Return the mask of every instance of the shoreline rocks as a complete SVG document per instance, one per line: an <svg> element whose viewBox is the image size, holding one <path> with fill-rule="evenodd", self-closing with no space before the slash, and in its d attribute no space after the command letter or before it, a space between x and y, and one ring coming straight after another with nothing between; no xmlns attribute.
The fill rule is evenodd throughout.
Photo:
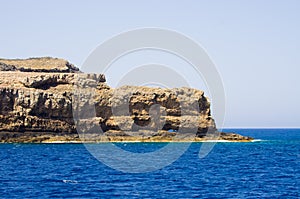
<svg viewBox="0 0 300 199"><path fill-rule="evenodd" d="M24 60L8 60L0 59L0 142L26 142L75 141L81 142L124 141L204 141L210 138L208 134L217 139L236 141L251 141L252 138L234 134L226 134L218 132L210 112L210 103L202 91L189 88L182 88L168 89L130 86L126 86L114 89L109 87L103 74L83 74L74 66L65 60L46 57L48 58L32 58Z"/></svg>

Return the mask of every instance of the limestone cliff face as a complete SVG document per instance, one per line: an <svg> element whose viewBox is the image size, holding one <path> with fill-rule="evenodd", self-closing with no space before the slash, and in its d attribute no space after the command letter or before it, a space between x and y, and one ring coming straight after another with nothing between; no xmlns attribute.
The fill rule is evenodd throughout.
<svg viewBox="0 0 300 199"><path fill-rule="evenodd" d="M104 85L98 86L94 96L95 108L95 116L93 119L101 125L101 129L105 132L113 130L115 131L130 132L157 132L161 130L166 131L171 130L182 133L194 133L199 137L205 136L208 129L209 128L216 131L215 123L210 114L210 103L205 96L203 92L195 89L186 88L168 89L130 86L126 86L116 89L112 89ZM82 123L81 127L85 128L84 122L90 122L90 118L94 115L89 115L92 111L93 106L85 107L88 110L83 110L78 113ZM88 102L85 100L79 100L75 105L77 110L84 106ZM83 129L84 132L89 129Z"/></svg>
<svg viewBox="0 0 300 199"><path fill-rule="evenodd" d="M90 115L90 110L85 109L91 93L84 91L86 95L74 104L74 90L76 93L76 85L78 82L78 76L83 74L79 73L78 69L65 60L49 58L36 58L27 60L6 60L0 59L0 133L0 141L7 141L13 140L12 137L19 137L29 132L37 132L29 135L30 137L48 132L52 135L70 135L73 139L78 138L76 131L91 132L94 125L99 125L104 134L111 136L122 136L125 132L130 132L137 135L141 132L153 132L148 135L160 135L164 134L173 135L167 131L172 130L186 133L196 130L196 136L200 138L205 136L208 129L216 131L215 123L210 113L210 103L202 91L189 88L167 89L143 87L126 86L117 89L113 89L106 85L106 81L104 75L89 74L85 76L83 83L88 86L93 88L93 107L95 111L95 115ZM80 120L75 120L76 124L80 123L80 129L76 130L73 117L74 107L80 114Z"/></svg>

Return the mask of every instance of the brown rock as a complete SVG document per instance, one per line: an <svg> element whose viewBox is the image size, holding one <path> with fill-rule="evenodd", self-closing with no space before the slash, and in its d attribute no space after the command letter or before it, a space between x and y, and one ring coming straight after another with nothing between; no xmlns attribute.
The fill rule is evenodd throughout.
<svg viewBox="0 0 300 199"><path fill-rule="evenodd" d="M127 140L160 141L171 141L174 136L181 134L182 140L189 141L195 141L195 136L198 140L205 138L207 131L218 133L213 119L210 113L210 103L202 91L189 88L182 88L168 89L130 86L126 86L115 89L110 88L105 82L106 80L104 74L90 74L76 73L78 69L65 60L52 58L33 58L24 60L8 60L0 59L0 132L5 132L0 135L1 142L13 142L17 141L24 142L39 142L61 140L79 140L77 130L81 133L83 141L122 141ZM253 139L235 134L220 134L221 139L236 141L243 140ZM106 140L102 137L106 135ZM167 132L171 130L175 132Z"/></svg>
<svg viewBox="0 0 300 199"><path fill-rule="evenodd" d="M41 58L17 59L0 59L0 71L2 70L1 69L5 71L14 71L16 70L24 72L61 72L59 73L79 72L79 69L65 60L56 58L47 57L43 57Z"/></svg>

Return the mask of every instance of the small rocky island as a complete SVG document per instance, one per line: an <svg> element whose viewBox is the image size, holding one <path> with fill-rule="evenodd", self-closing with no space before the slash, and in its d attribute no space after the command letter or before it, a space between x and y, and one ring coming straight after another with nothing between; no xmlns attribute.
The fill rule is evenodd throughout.
<svg viewBox="0 0 300 199"><path fill-rule="evenodd" d="M156 142L191 142L196 141L219 140L246 142L253 140L253 138L231 133L218 132L210 111L210 102L205 96L203 91L189 88L164 89L147 87L125 86L115 89L108 87L104 74L83 74L77 67L62 59L44 57L42 58L16 59L0 59L0 142L4 143L19 142L23 143L64 142L123 142L127 141ZM77 82L82 85L94 87L92 91L87 90L85 95L74 103ZM84 110L88 102L93 104L95 114L81 114L85 112L74 112L74 110ZM89 113L94 111L87 110L85 111ZM94 95L89 95L89 91Z"/></svg>

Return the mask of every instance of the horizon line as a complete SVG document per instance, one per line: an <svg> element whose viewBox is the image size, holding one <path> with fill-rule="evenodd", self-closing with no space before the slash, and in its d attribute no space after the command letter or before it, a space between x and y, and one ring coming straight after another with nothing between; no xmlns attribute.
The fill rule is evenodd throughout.
<svg viewBox="0 0 300 199"><path fill-rule="evenodd" d="M300 127L224 127L221 129L300 129Z"/></svg>

